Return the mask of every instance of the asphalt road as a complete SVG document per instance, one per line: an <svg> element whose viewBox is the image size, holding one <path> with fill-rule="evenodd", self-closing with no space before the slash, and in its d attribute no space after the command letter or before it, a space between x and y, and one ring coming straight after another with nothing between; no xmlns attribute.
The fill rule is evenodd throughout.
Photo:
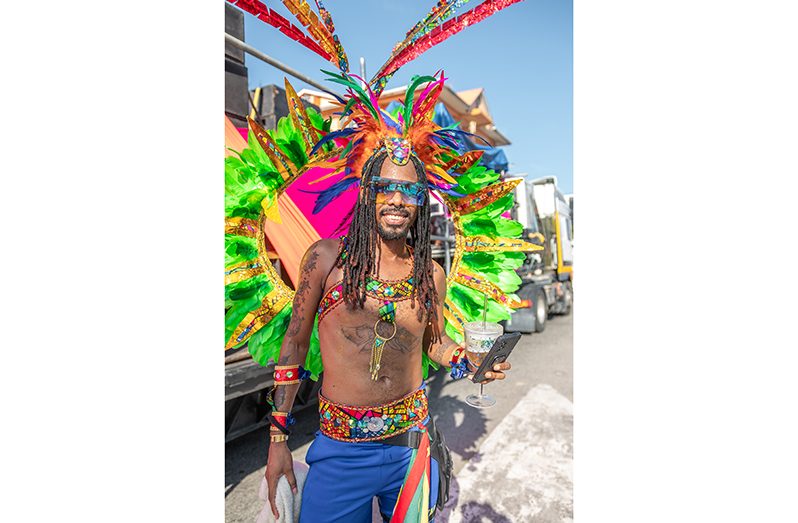
<svg viewBox="0 0 798 523"><path fill-rule="evenodd" d="M455 487L460 471L464 477L482 473L478 467L491 466L491 457L501 453L501 441L486 441L491 433L499 427L499 434L510 434L522 425L518 412L511 412L518 405L520 411L540 407L542 414L538 422L555 428L528 443L536 448L544 447L552 441L557 441L557 448L566 447L568 456L558 456L559 462L567 461L566 468L570 466L572 416L568 409L573 400L573 381L572 316L552 316L544 333L524 335L509 359L513 367L504 381L492 382L484 390L498 401L494 408L476 409L466 404L463 398L480 387L467 380L454 381L441 372L429 377L430 410L444 435L454 461ZM263 428L226 444L225 494L227 523L253 523L262 507L258 492L267 459L267 429ZM303 460L318 425L317 413L311 407L299 414L289 445L296 460ZM534 518L524 520L543 522L567 521L572 518L570 504L570 479L559 479L556 486L559 498L541 509ZM455 495L437 521L447 521L458 500ZM521 521L508 510L500 519L490 519L490 512L483 513L492 521ZM492 453L479 453L484 442L492 449ZM496 467L507 467L497 457ZM460 521L462 514L450 521ZM549 505L558 507L556 511L550 510ZM470 471L462 471L468 464Z"/></svg>

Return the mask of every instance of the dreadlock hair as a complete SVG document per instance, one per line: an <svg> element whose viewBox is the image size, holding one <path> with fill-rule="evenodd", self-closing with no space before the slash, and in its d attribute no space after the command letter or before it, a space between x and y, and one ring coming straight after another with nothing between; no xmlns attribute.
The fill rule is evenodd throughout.
<svg viewBox="0 0 798 523"><path fill-rule="evenodd" d="M352 213L352 218L347 237L346 256L339 255L336 266L343 270L343 298L345 303L363 309L366 297L366 279L377 272L377 255L378 229L375 198L369 187L371 180L380 173L382 166L388 155L386 151L380 151L369 158L364 165L361 180L361 192ZM440 340L437 313L438 298L434 283L430 236L430 198L424 164L412 153L410 159L414 166L418 180L423 186L425 193L424 203L419 207L415 221L409 229L410 244L413 248L413 289L410 301L412 309L418 303L417 317L420 322L426 320L432 323L432 344Z"/></svg>

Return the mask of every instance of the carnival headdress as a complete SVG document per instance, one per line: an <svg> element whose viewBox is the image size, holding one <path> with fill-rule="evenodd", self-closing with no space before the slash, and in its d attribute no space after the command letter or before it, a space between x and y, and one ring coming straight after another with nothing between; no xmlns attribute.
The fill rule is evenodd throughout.
<svg viewBox="0 0 798 523"><path fill-rule="evenodd" d="M359 185L365 160L384 149L392 161L402 166L414 154L425 166L428 186L447 206L455 228L455 251L447 281L447 297L444 307L447 335L458 341L462 340L464 323L481 317L483 294L489 298L488 321L506 320L521 302L513 293L521 283L515 272L529 252L543 247L518 239L523 229L520 223L500 216L513 206L513 190L519 181L501 181L498 174L478 164L483 151L469 150L465 138L474 136L455 127L442 128L433 122L434 108L446 80L443 73L412 78L399 111L393 113L381 108L379 98L389 79L400 67L455 33L520 0L487 0L459 17L451 17L467 0L440 0L425 18L413 26L370 82L348 72L348 61L328 11L317 1L318 17L304 0L282 0L310 36L257 0L227 0L272 26L337 66L341 73L325 72L331 81L347 88L344 97L338 97L340 128L331 132L331 120L324 120L315 109L306 108L287 79L285 85L290 117L281 119L276 130L266 130L250 118L249 147L226 159L226 350L249 342L249 352L262 365L276 359L290 318L293 291L282 281L269 260L264 232L268 220L279 222L278 197L298 178L307 176L311 185L335 178L331 186L319 191L312 213L318 213L347 190ZM315 376L322 370L315 327L306 366ZM430 362L424 354L424 375Z"/></svg>

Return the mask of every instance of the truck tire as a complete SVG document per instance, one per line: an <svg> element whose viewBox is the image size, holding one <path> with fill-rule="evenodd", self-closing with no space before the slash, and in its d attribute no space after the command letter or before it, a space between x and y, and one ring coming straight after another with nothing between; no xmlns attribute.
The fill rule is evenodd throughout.
<svg viewBox="0 0 798 523"><path fill-rule="evenodd" d="M548 317L548 305L546 301L545 294L542 289L538 289L535 295L533 306L535 311L535 332L541 333L545 330Z"/></svg>
<svg viewBox="0 0 798 523"><path fill-rule="evenodd" d="M573 292L572 287L570 282L566 282L564 285L564 308L562 314L565 315L569 315L571 311L573 300Z"/></svg>

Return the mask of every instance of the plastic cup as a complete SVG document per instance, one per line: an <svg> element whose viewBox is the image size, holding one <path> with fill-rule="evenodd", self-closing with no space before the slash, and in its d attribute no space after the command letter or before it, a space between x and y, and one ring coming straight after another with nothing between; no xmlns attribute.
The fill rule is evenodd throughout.
<svg viewBox="0 0 798 523"><path fill-rule="evenodd" d="M503 327L498 323L477 321L464 324L466 350L470 362L474 365L478 367L492 347L496 339L503 334Z"/></svg>
<svg viewBox="0 0 798 523"><path fill-rule="evenodd" d="M479 367L482 363L485 357L490 351L496 339L503 334L503 328L499 323L476 322L471 322L464 325L467 356L472 365ZM465 399L467 404L477 408L487 408L495 405L496 401L495 399L484 393L484 382L480 382L480 394L470 394Z"/></svg>

